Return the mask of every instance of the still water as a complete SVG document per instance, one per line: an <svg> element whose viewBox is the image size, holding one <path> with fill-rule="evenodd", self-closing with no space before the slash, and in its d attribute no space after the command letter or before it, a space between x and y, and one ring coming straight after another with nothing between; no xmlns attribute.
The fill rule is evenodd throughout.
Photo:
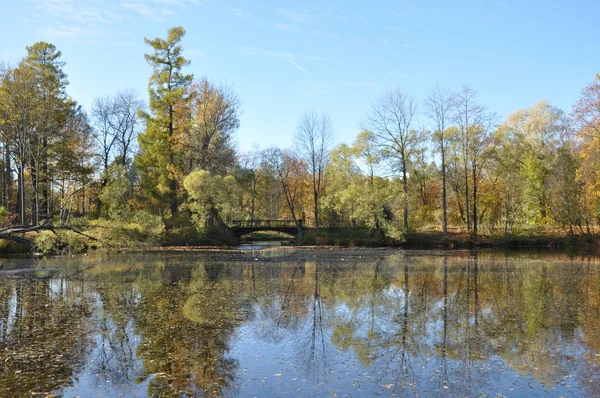
<svg viewBox="0 0 600 398"><path fill-rule="evenodd" d="M554 254L390 251L382 250L312 250L268 249L230 252L168 252L52 258L40 260L2 260L0 274L0 397L43 396L88 397L237 396L241 397L324 396L600 396L600 258Z"/></svg>

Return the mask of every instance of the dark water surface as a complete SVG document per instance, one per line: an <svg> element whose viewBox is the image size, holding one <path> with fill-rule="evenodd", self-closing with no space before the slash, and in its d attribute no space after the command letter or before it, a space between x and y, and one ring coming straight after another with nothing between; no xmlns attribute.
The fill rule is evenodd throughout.
<svg viewBox="0 0 600 398"><path fill-rule="evenodd" d="M87 397L202 396L276 397L287 396L600 396L600 258L552 254L389 251L367 250L297 250L280 248L222 253L157 253L53 258L42 260L2 260L0 274L0 397L43 396Z"/></svg>

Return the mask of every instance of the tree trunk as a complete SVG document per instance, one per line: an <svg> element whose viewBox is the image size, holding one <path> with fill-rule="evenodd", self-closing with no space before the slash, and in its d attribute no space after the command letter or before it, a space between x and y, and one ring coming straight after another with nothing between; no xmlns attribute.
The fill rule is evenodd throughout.
<svg viewBox="0 0 600 398"><path fill-rule="evenodd" d="M173 218L178 214L177 189L177 182L175 178L169 177L170 203L170 209ZM169 140L171 140L173 136L174 131L173 118L173 107L171 104L169 107ZM171 165L174 165L174 155L173 150L171 147L172 143L169 141L169 161Z"/></svg>
<svg viewBox="0 0 600 398"><path fill-rule="evenodd" d="M470 208L469 199L469 184L468 182L469 178L469 174L467 164L465 161L465 212L466 220L467 234L470 234L471 228L470 219L470 215L469 206Z"/></svg>
<svg viewBox="0 0 600 398"><path fill-rule="evenodd" d="M256 189L256 177L253 181L252 186L252 192L251 211L251 220L252 222L255 218L255 209Z"/></svg>
<svg viewBox="0 0 600 398"><path fill-rule="evenodd" d="M18 167L18 195L17 211L20 216L20 221L21 225L25 225L25 212L24 189L24 167L25 169L24 161L21 161Z"/></svg>
<svg viewBox="0 0 600 398"><path fill-rule="evenodd" d="M319 196L318 194L315 190L313 193L314 202L314 206L315 226L315 231L318 235L319 229Z"/></svg>
<svg viewBox="0 0 600 398"><path fill-rule="evenodd" d="M409 225L408 220L408 186L407 179L406 162L403 155L402 164L402 178L404 202L403 217L403 227L404 233L408 233L408 229Z"/></svg>
<svg viewBox="0 0 600 398"><path fill-rule="evenodd" d="M39 225L39 171L36 162L32 160L31 165L31 172L32 194L33 194L31 206L32 214L31 219L33 225Z"/></svg>
<svg viewBox="0 0 600 398"><path fill-rule="evenodd" d="M11 167L10 150L9 146L5 143L4 150L4 168L2 171L3 175L2 182L2 194L3 204L7 210L11 210L9 206L11 202L12 198L12 186Z"/></svg>
<svg viewBox="0 0 600 398"><path fill-rule="evenodd" d="M474 243L477 244L479 243L478 238L478 226L477 203L477 168L476 161L474 158L472 167L473 189L473 229Z"/></svg>
<svg viewBox="0 0 600 398"><path fill-rule="evenodd" d="M443 221L443 236L446 237L448 236L447 223L447 200L446 177L445 153L445 151L442 142L441 152L442 160L441 166L442 178L442 199Z"/></svg>
<svg viewBox="0 0 600 398"><path fill-rule="evenodd" d="M504 233L504 237L506 238L508 234L509 214L510 196L507 195L506 199L505 197L505 204L506 202L505 209L505 218Z"/></svg>
<svg viewBox="0 0 600 398"><path fill-rule="evenodd" d="M44 219L49 217L50 213L49 202L49 181L48 174L49 170L47 158L48 146L48 141L47 137L44 137L43 142L42 168L41 179L39 179L42 188L42 198L40 211Z"/></svg>
<svg viewBox="0 0 600 398"><path fill-rule="evenodd" d="M104 166L103 175L101 181L100 193L105 188L108 182L107 176L108 162L108 156L104 156ZM102 202L99 195L98 196L96 204L96 209L97 217L100 217L101 214Z"/></svg>

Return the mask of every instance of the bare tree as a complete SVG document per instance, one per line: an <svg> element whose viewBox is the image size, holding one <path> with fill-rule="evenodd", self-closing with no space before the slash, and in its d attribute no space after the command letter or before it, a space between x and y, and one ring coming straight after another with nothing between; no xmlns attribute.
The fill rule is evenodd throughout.
<svg viewBox="0 0 600 398"><path fill-rule="evenodd" d="M136 140L138 132L141 123L138 111L144 108L144 103L137 92L132 89L126 89L116 93L113 99L113 115L111 125L114 130L116 139L115 145L117 146L117 162L122 165L125 166L133 151L132 147Z"/></svg>
<svg viewBox="0 0 600 398"><path fill-rule="evenodd" d="M144 107L144 103L135 91L130 89L117 92L112 98L107 96L96 98L92 107L92 113L95 127L94 138L99 147L99 154L105 171L111 161L113 155L118 163L125 166L132 150L132 146L136 138L137 132L140 122L138 111Z"/></svg>
<svg viewBox="0 0 600 398"><path fill-rule="evenodd" d="M404 232L408 231L409 224L408 219L409 212L408 199L408 168L412 160L413 152L417 150L424 137L423 131L413 130L412 126L417 112L417 106L415 100L400 89L400 88L387 91L378 101L372 103L372 110L367 116L363 127L373 133L379 145L387 149L388 153L392 156L391 160L398 165L402 178L404 202L403 226Z"/></svg>
<svg viewBox="0 0 600 398"><path fill-rule="evenodd" d="M319 114L315 111L306 111L299 120L294 141L297 150L301 157L307 164L312 183L314 206L315 227L317 234L319 230L320 197L325 184L325 175L326 167L330 160L329 154L333 145L334 134L332 120L324 113Z"/></svg>
<svg viewBox="0 0 600 398"><path fill-rule="evenodd" d="M103 167L102 188L106 185L107 182L104 176L109 166L113 155L113 150L117 141L117 132L114 127L115 101L111 98L106 96L96 98L92 106L92 113L94 128L92 136L98 146L97 151L97 155Z"/></svg>
<svg viewBox="0 0 600 398"><path fill-rule="evenodd" d="M134 90L127 89L118 92L112 97L107 96L96 98L92 107L92 113L94 128L92 135L97 147L96 155L99 159L103 168L101 180L101 188L105 187L108 182L106 175L109 166L113 161L125 167L131 154L133 144L137 136L140 120L138 111L144 107L144 103ZM102 203L98 200L96 210L100 210Z"/></svg>
<svg viewBox="0 0 600 398"><path fill-rule="evenodd" d="M448 144L448 138L446 131L450 124L455 105L454 95L448 89L437 86L431 92L424 102L425 112L426 116L431 119L434 125L434 139L439 149L441 158L442 191L443 233L444 237L448 235L447 226L447 195L446 172L446 152Z"/></svg>

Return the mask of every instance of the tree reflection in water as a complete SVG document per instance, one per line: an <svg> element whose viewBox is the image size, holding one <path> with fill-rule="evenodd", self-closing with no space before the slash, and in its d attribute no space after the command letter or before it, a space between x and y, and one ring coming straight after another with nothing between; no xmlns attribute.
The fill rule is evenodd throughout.
<svg viewBox="0 0 600 398"><path fill-rule="evenodd" d="M42 260L34 267L53 270L0 274L0 396L56 395L92 395L100 390L104 396L135 395L170 396L277 395L313 394L390 395L438 395L444 393L453 396L527 394L533 389L541 394L600 396L600 268L598 258L461 252L430 255L417 252L387 252L370 259L352 251L332 253L316 251L309 261L286 258L252 259L215 254L122 255L101 258L94 256Z"/></svg>

